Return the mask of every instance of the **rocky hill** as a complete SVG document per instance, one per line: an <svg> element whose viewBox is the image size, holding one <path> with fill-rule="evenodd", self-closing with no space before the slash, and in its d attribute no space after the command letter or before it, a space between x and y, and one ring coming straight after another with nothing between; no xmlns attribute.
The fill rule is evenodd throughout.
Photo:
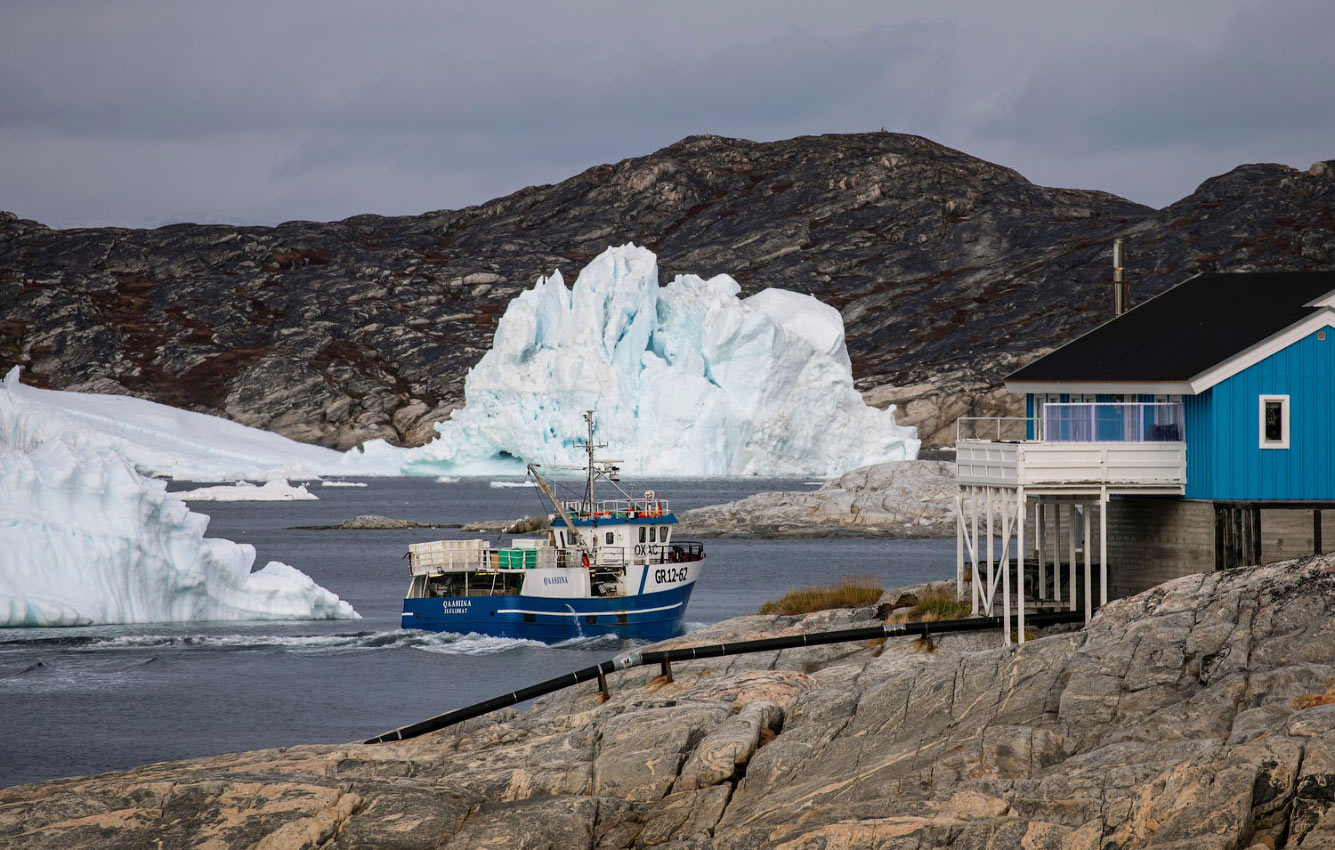
<svg viewBox="0 0 1335 850"><path fill-rule="evenodd" d="M1194 194L1158 212L1102 192L1039 187L1015 172L911 135L876 133L805 137L765 144L708 136L690 137L650 155L590 169L559 184L529 188L479 206L409 217L360 216L334 223L291 222L272 228L181 224L153 230L100 229L56 230L0 212L0 362L23 364L32 382L48 387L126 393L229 417L300 439L342 448L375 436L415 444L461 399L463 375L487 347L497 318L514 294L555 268L572 273L608 245L634 241L658 252L662 275L733 273L748 294L771 285L811 293L842 309L858 385L873 403L899 402L907 420L940 439L960 411L994 411L1004 400L992 390L1013 367L1108 318L1109 249L1113 237L1126 237L1134 299L1146 298L1200 270L1335 266L1335 163L1318 163L1305 173L1281 165L1248 165L1206 182Z"/></svg>
<svg viewBox="0 0 1335 850"><path fill-rule="evenodd" d="M0 789L0 843L14 850L75 847L354 848L718 848L1032 848L1046 850L1159 848L1330 847L1335 839L1335 672L1330 650L1335 620L1335 561L1328 556L1280 566L1187 576L1104 608L1088 629L1043 637L1016 648L995 647L1001 635L945 635L930 646L900 641L820 647L675 665L672 683L643 668L609 676L612 698L603 704L592 682L543 699L528 713L509 710L415 740L383 745L305 746L147 766L133 771ZM745 617L678 640L683 643L836 628L876 616L872 608L794 618Z"/></svg>

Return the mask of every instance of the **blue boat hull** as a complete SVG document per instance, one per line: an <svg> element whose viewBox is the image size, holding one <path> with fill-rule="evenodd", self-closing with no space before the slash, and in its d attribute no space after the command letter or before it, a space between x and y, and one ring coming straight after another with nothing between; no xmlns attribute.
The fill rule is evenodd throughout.
<svg viewBox="0 0 1335 850"><path fill-rule="evenodd" d="M442 632L471 633L554 643L575 638L607 635L649 641L666 640L683 632L685 612L693 587L692 583L658 592L626 597L555 598L516 595L418 598L405 598L401 623L403 628Z"/></svg>

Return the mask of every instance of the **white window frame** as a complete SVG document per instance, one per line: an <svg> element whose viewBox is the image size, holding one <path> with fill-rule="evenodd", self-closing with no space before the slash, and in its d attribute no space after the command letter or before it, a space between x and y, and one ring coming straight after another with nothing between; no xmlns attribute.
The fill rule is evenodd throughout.
<svg viewBox="0 0 1335 850"><path fill-rule="evenodd" d="M1290 424L1291 404L1289 395L1260 395L1258 401L1258 440L1260 449L1290 449ZM1281 429L1282 439L1278 441L1267 440L1265 430L1265 419L1266 405L1271 402L1281 402Z"/></svg>

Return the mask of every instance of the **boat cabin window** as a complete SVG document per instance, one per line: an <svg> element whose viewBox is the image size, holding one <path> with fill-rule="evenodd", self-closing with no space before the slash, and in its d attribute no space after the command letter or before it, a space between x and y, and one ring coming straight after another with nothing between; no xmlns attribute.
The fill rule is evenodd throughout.
<svg viewBox="0 0 1335 850"><path fill-rule="evenodd" d="M657 542L657 526L649 526L649 540L652 544L652 542Z"/></svg>
<svg viewBox="0 0 1335 850"><path fill-rule="evenodd" d="M614 533L610 531L605 533L605 542L609 545L613 544L614 540Z"/></svg>
<svg viewBox="0 0 1335 850"><path fill-rule="evenodd" d="M645 543L647 538L647 526L639 526L639 543Z"/></svg>

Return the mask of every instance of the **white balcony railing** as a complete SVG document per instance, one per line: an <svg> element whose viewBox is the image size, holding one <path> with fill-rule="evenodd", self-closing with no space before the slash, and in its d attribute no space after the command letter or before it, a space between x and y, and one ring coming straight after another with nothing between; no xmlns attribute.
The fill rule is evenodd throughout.
<svg viewBox="0 0 1335 850"><path fill-rule="evenodd" d="M1042 417L965 417L957 422L957 479L960 484L1057 489L1097 487L1126 492L1181 494L1185 486L1186 452L1183 406L1177 403L1067 403L1045 405Z"/></svg>
<svg viewBox="0 0 1335 850"><path fill-rule="evenodd" d="M1182 442L1185 438L1185 422L1184 407L1181 403L1049 403L1042 406L1042 415L1035 417L961 417L957 422L957 440L987 440L999 442L1083 443L1092 442Z"/></svg>

